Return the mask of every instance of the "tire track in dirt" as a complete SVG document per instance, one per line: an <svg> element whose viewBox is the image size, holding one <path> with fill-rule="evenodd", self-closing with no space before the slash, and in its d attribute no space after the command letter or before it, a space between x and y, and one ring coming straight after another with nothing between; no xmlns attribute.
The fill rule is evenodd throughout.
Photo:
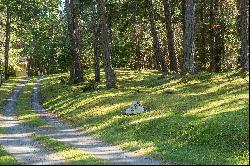
<svg viewBox="0 0 250 166"><path fill-rule="evenodd" d="M16 103L18 96L23 88L27 83L30 80L28 79L22 81L20 85L15 88L8 100L4 110L4 115L0 117L0 121L1 125L5 128L5 133L1 135L0 139L0 143L8 153L10 153L14 158L22 164L27 165L61 165L66 162L60 158L52 152L46 150L36 143L30 137L33 131L34 130L22 124L22 122L18 121L14 113L14 108L15 110Z"/></svg>

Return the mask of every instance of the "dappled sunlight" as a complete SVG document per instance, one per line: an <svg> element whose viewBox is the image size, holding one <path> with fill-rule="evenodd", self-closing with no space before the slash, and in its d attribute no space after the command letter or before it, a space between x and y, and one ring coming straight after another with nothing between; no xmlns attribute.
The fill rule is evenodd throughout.
<svg viewBox="0 0 250 166"><path fill-rule="evenodd" d="M241 100L240 99L242 98L235 98L231 99L226 98L228 99L220 99L220 100L204 102L204 104L203 106L199 108L195 108L190 110L188 110L188 112L183 115L185 116L194 115L203 117L206 116L210 116L215 115L219 113L235 111L235 110L240 109L245 107L244 104L245 103ZM232 105L232 102L238 105L234 105L234 107L230 106Z"/></svg>
<svg viewBox="0 0 250 166"><path fill-rule="evenodd" d="M185 81L179 76L164 78L160 78L158 74L149 71L137 72L116 70L119 80L119 87L116 89L105 89L105 81L101 82L95 91L83 92L81 90L84 85L79 85L71 87L58 82L60 78L50 77L43 81L42 90L45 106L49 108L60 117L66 120L85 131L92 134L96 137L120 146L126 149L135 150L140 153L153 155L164 159L168 156L181 155L187 156L191 161L202 156L208 163L213 157L216 161L228 159L233 160L230 155L233 149L238 152L247 147L248 144L240 144L240 142L246 142L248 138L246 134L248 121L246 116L248 108L248 93L249 89L247 79L239 77L230 77L223 73L213 74L200 73L196 75L190 75ZM132 116L121 115L122 110L128 108L133 100L139 100L146 111L144 114ZM207 146L213 147L206 154ZM60 93L58 97L56 86L58 86ZM231 121L234 121L234 125L231 125ZM191 150L193 154L189 154Z"/></svg>
<svg viewBox="0 0 250 166"><path fill-rule="evenodd" d="M156 115L151 117L147 117L141 118L140 119L129 122L130 126L131 125L139 123L143 123L148 121L157 120L159 118L163 118L169 116L171 116L171 112L168 112L163 115Z"/></svg>
<svg viewBox="0 0 250 166"><path fill-rule="evenodd" d="M145 154L149 154L156 150L155 144L153 142L149 142L133 141L127 141L129 142L125 142L119 145L121 147L125 149L130 149L128 150L136 151L138 153ZM143 148L141 148L142 146L143 144Z"/></svg>

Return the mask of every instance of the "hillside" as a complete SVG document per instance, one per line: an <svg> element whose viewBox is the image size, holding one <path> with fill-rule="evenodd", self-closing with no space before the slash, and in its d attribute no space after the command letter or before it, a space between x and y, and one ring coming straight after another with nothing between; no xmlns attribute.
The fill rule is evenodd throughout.
<svg viewBox="0 0 250 166"><path fill-rule="evenodd" d="M135 150L140 153L151 155L158 158L170 161L177 161L182 164L249 164L249 121L248 117L249 113L249 109L248 105L249 101L249 79L248 75L239 74L235 71L231 72L214 74L203 72L193 75L189 75L185 77L175 76L160 77L159 73L155 71L146 71L136 72L124 69L115 71L118 79L118 85L116 89L106 89L104 81L97 86L87 81L83 84L75 85L67 85L68 74L57 74L45 77L42 83L42 93L44 106L49 109L60 118L86 131L90 134L126 149ZM131 116L121 114L121 111L129 107L133 100L139 100L147 111L143 114ZM91 80L95 77L89 73L84 80ZM102 80L104 80L103 72L102 74Z"/></svg>

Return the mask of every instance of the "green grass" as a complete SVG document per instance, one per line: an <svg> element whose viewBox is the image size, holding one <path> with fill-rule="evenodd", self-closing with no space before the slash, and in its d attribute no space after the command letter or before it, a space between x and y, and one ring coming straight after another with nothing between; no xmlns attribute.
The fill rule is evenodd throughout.
<svg viewBox="0 0 250 166"><path fill-rule="evenodd" d="M27 125L31 127L51 127L42 119L41 119L33 109L31 103L31 96L32 90L34 86L36 79L37 78L32 78L23 89L19 96L17 100L16 109L15 107L15 112L17 116L18 120L22 121L25 125Z"/></svg>
<svg viewBox="0 0 250 166"><path fill-rule="evenodd" d="M6 99L7 99L14 88L19 84L22 79L24 79L24 77L16 77L18 78L11 77L10 79L2 84L2 86L0 86L0 114L4 113L3 112L4 107L6 103Z"/></svg>
<svg viewBox="0 0 250 166"><path fill-rule="evenodd" d="M70 164L88 164L93 165L98 164L98 165L102 164L106 164L108 163L103 160L97 159L91 155L85 154L75 148L55 140L55 139L45 136L41 136L37 134L33 134L33 138L41 143L44 144L45 148L49 148L57 152L59 156L61 156L67 160ZM15 110L18 120L21 120L24 124L34 128L38 127L43 128L53 128L46 121L39 117L35 111L33 109L31 103L31 94L36 81L36 78L32 78L23 89L21 93L18 98L16 108Z"/></svg>
<svg viewBox="0 0 250 166"><path fill-rule="evenodd" d="M74 165L106 165L109 163L105 160L99 159L97 159L93 156L89 154L85 154L75 148L74 147L63 143L47 136L43 136L36 134L33 135L34 140L39 142L47 148L51 149L54 151L56 151L58 156L60 156L66 160L69 164Z"/></svg>
<svg viewBox="0 0 250 166"><path fill-rule="evenodd" d="M214 74L203 72L197 74L184 77L176 76L170 76L162 78L158 72L154 71L146 71L136 72L128 70L116 70L118 81L118 88L109 90L105 88L104 76L102 72L102 81L95 91L83 92L87 83L71 86L61 83L62 77L67 77L69 74L53 75L46 77L42 83L42 90L44 105L61 118L70 123L87 131L91 134L108 142L118 145L123 148L136 151L140 153L147 154L168 161L172 161L183 164L249 164L249 132L249 109L248 105L249 101L249 77L235 72L220 73ZM121 110L128 108L133 100L140 100L148 112L141 115L130 116L122 115ZM93 73L89 76L89 80L94 78Z"/></svg>
<svg viewBox="0 0 250 166"><path fill-rule="evenodd" d="M6 105L6 100L9 96L13 89L19 84L21 79L24 79L24 77L19 77L17 78L11 78L7 81L2 84L2 86L0 86L0 115L3 114L5 103ZM0 165L17 165L19 164L17 160L10 155L10 154L6 152L4 148L0 145ZM0 124L0 137L3 133L4 135L4 126L3 128Z"/></svg>
<svg viewBox="0 0 250 166"><path fill-rule="evenodd" d="M4 150L2 146L0 146L0 165L18 165L20 164L16 161L18 160L16 160L9 154Z"/></svg>

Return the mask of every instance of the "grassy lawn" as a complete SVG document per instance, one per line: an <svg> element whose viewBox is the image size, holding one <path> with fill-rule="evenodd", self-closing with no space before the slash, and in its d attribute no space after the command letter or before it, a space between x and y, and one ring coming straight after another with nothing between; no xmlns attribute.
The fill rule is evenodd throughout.
<svg viewBox="0 0 250 166"><path fill-rule="evenodd" d="M19 84L21 79L24 79L24 77L20 77L16 78L11 78L1 86L0 87L0 114L2 114L4 110L3 110L6 103L6 99L7 99L14 88ZM0 165L17 165L19 164L11 155L7 153L1 145L0 146ZM1 125L0 128L0 137L2 133L3 135L4 133L4 129Z"/></svg>
<svg viewBox="0 0 250 166"><path fill-rule="evenodd" d="M116 70L118 81L118 88L109 90L105 89L105 83L101 82L94 91L86 91L86 83L80 85L70 86L65 83L66 78L69 74L52 75L45 78L42 83L43 104L59 117L72 124L86 130L91 134L108 142L118 145L123 148L128 149L169 161L175 161L182 164L249 164L249 132L249 109L248 105L249 101L249 77L232 72L212 74L204 72L182 78L179 76L169 76L162 79L157 71L146 71L136 72L128 70ZM128 108L133 100L140 100L147 112L141 115L130 116L122 115L121 110ZM87 79L92 79L95 77L90 74Z"/></svg>
<svg viewBox="0 0 250 166"><path fill-rule="evenodd" d="M63 157L69 164L76 165L106 165L109 163L105 160L99 159L97 159L93 156L89 154L85 154L78 150L72 146L65 144L47 136L43 136L36 134L33 135L34 140L39 142L47 148L52 149L52 150L57 152L57 155Z"/></svg>

